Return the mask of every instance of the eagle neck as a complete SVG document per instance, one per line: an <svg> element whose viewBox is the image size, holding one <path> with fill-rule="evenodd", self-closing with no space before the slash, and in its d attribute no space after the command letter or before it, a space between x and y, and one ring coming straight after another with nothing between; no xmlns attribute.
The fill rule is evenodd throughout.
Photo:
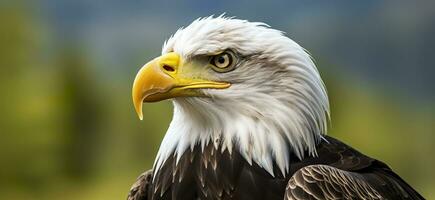
<svg viewBox="0 0 435 200"><path fill-rule="evenodd" d="M192 151L198 145L203 149L212 142L215 148L222 152L227 151L231 154L233 151L237 151L250 164L255 163L266 170L270 175L275 176L273 169L276 165L284 176L288 173L290 165L290 155L296 155L300 160L305 156L303 152L307 152L311 155L316 155L315 146L319 138L313 137L321 133L311 134L312 129L308 127L304 129L299 118L291 118L296 116L291 109L284 109L288 107L288 103L266 98L273 98L269 95L265 95L257 98L274 103L273 105L268 105L267 109L243 103L248 101L243 99L239 99L232 101L220 101L215 99L194 97L190 98L180 98L174 100L174 112L173 119L163 140L156 158L154 169L158 171L167 159L171 157L176 157L176 163L186 151Z"/></svg>

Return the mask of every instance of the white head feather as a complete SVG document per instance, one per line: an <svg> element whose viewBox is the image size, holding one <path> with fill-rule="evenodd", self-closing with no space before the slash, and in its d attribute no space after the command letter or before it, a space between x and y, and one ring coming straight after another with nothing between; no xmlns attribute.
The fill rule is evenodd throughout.
<svg viewBox="0 0 435 200"><path fill-rule="evenodd" d="M164 44L162 53L177 52L184 58L190 58L196 55L213 54L230 48L243 56L241 64L233 71L216 75L218 79L232 83L230 88L219 90L203 90L210 98L197 97L177 98L173 100L174 108L174 114L173 119L160 147L154 166L154 170L159 170L164 162L171 156L176 156L178 160L185 151L199 144L203 147L210 142L215 142L215 147L230 151L238 151L249 163L254 162L273 175L273 163L276 163L282 174L286 175L289 169L290 162L289 151L293 152L301 160L306 152L311 156L316 156L316 144L326 132L329 115L329 104L326 90L319 74L309 54L300 46L292 40L284 36L282 32L269 28L266 24L218 16L198 19L185 28L181 28Z"/></svg>

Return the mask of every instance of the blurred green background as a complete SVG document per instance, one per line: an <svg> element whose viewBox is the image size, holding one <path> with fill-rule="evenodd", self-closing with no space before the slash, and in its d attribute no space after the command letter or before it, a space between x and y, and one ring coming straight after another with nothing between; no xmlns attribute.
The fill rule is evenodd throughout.
<svg viewBox="0 0 435 200"><path fill-rule="evenodd" d="M329 134L342 140L369 155L384 161L428 199L435 199L435 160L433 155L435 148L435 62L433 58L435 51L435 6L434 2L378 1L328 1L318 3L283 1L243 1L235 2L228 0L212 2L190 0L173 2L167 1L151 2L135 0L85 1L40 0L36 1L1 1L0 6L0 177L0 199L124 199L131 185L140 173L150 168L161 140L170 121L172 109L169 101L145 105L145 119L139 122L131 102L131 85L136 72L143 63L160 54L162 42L180 27L185 26L198 17L224 13L253 21L263 21L275 28L282 30L312 53L329 91L332 110L332 120Z"/></svg>

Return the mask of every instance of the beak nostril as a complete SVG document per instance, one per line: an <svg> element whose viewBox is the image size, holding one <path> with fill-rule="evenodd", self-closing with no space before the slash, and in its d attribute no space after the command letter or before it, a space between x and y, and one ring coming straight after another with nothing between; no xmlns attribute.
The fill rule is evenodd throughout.
<svg viewBox="0 0 435 200"><path fill-rule="evenodd" d="M175 71L174 67L167 65L163 65L163 69L166 71L170 72L174 72Z"/></svg>

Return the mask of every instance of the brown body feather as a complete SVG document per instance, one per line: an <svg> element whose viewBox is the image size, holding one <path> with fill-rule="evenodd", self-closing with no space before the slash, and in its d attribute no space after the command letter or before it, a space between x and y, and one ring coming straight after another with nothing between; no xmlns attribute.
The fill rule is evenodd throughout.
<svg viewBox="0 0 435 200"><path fill-rule="evenodd" d="M289 174L283 176L275 165L274 170L275 178L255 163L250 164L236 150L230 155L228 151L220 152L211 144L205 147L203 152L199 146L185 152L177 164L174 156L169 158L155 175L150 170L141 175L133 186L128 197L129 200L174 199L184 200L195 199L247 199L251 200L260 199L274 200L293 199L424 199L385 164L362 154L341 142L331 137L327 137L317 145L318 157L310 157L300 160L292 154Z"/></svg>

